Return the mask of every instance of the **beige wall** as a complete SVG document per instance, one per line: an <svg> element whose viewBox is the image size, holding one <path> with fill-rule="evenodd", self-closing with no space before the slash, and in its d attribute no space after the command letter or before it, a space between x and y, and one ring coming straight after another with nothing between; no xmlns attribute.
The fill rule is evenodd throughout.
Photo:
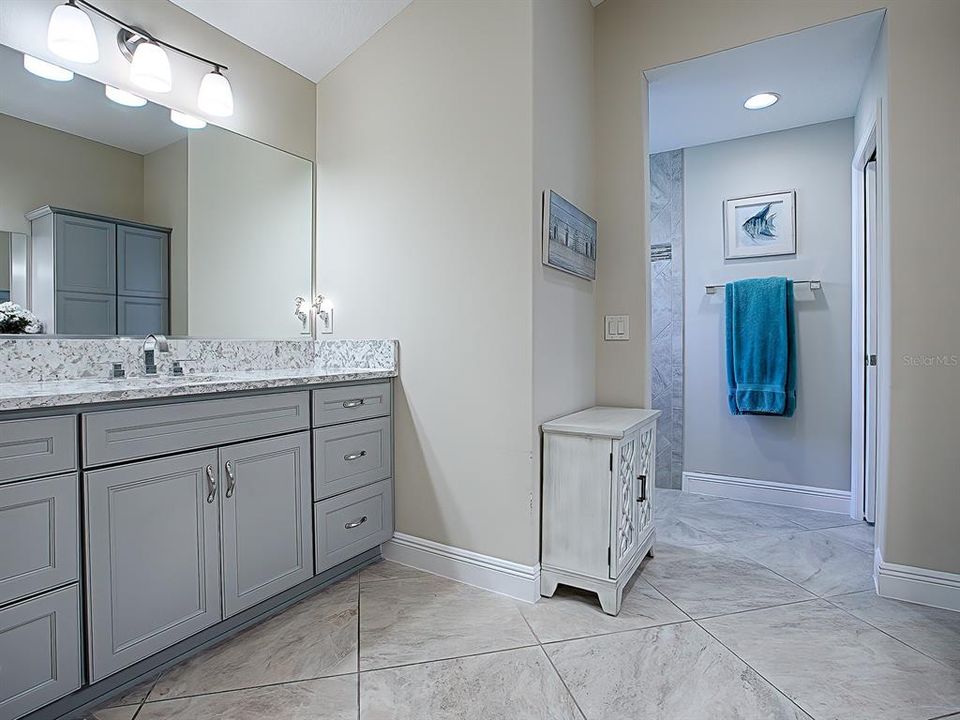
<svg viewBox="0 0 960 720"><path fill-rule="evenodd" d="M532 423L531 191L533 187L531 4L512 0L458 3L416 0L317 86L318 137L318 290L333 297L335 337L398 337L401 345L401 374L396 393L396 517L397 531L526 564L538 562Z"/></svg>
<svg viewBox="0 0 960 720"><path fill-rule="evenodd" d="M172 228L169 253L170 335L178 336L187 334L187 257L188 201L188 137L144 156L144 222Z"/></svg>
<svg viewBox="0 0 960 720"><path fill-rule="evenodd" d="M0 230L29 234L29 222L24 218L25 213L46 204L119 218L142 221L143 209L143 158L139 155L9 116L0 113Z"/></svg>
<svg viewBox="0 0 960 720"><path fill-rule="evenodd" d="M297 337L304 328L293 314L295 296L309 297L311 287L313 166L303 159L221 129L209 127L202 132L191 134L187 142L188 194L187 294L189 298L188 331L194 337L256 338Z"/></svg>
<svg viewBox="0 0 960 720"><path fill-rule="evenodd" d="M167 0L97 0L98 7L134 25L139 26L173 43L226 65L233 90L236 110L234 116L216 121L221 126L312 160L315 149L315 87L312 82L207 24ZM129 85L129 64L115 49L116 26L90 12L100 42L101 58L96 65L72 64L52 55L46 48L46 28L51 11L62 0L4 0L0 5L0 43L70 68L93 79L131 89L159 104L202 115L196 105L196 94L201 77L209 70L197 61L169 52L175 87L169 94L148 93Z"/></svg>
<svg viewBox="0 0 960 720"><path fill-rule="evenodd" d="M885 561L959 573L960 501L955 480L960 454L956 433L960 412L958 369L914 367L904 360L922 354L958 354L960 328L950 315L960 300L960 287L953 278L960 256L950 213L942 210L956 204L960 145L956 141L955 120L960 114L960 94L955 76L960 58L960 3L935 0L887 0L888 99L886 116L887 163L881 178L887 196L890 324L881 348L882 400L891 420L881 441L889 465L882 483L886 497L881 548ZM599 254L598 313L627 312L638 317L648 317L649 282L637 282L632 269L641 268L648 276L646 150L645 146L647 93L642 71L880 7L878 0L812 0L802 3L780 0L757 3L708 0L606 0L596 10L597 144L597 208L607 252ZM638 333L630 343L598 344L598 393L600 401L640 405L649 401L648 333ZM915 231L918 217L924 218L924 232Z"/></svg>

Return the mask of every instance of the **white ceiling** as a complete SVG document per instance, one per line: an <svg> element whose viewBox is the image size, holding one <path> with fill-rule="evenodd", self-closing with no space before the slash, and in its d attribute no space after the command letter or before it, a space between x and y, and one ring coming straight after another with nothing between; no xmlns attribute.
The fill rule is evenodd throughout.
<svg viewBox="0 0 960 720"><path fill-rule="evenodd" d="M879 10L691 60L646 71L649 84L650 132L650 152L654 153L791 128L853 116L883 20L883 10ZM769 109L749 111L741 106L747 97L765 90L779 93L782 99Z"/></svg>
<svg viewBox="0 0 960 720"><path fill-rule="evenodd" d="M56 82L42 79L24 70L22 53L0 44L0 113L12 116L142 155L161 148L186 136L186 130L172 123L169 118L169 110L153 103L137 108L124 107L106 99L103 84L78 75L70 82Z"/></svg>
<svg viewBox="0 0 960 720"><path fill-rule="evenodd" d="M317 83L409 4L412 0L171 0L177 5L238 40Z"/></svg>

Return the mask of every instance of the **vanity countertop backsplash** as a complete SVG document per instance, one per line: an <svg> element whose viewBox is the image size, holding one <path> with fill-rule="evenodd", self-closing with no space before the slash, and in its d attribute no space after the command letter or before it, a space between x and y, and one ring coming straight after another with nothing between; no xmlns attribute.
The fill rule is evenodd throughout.
<svg viewBox="0 0 960 720"><path fill-rule="evenodd" d="M26 409L298 386L391 377L398 375L398 343L394 340L315 340L309 339L275 340L169 339L169 352L156 355L157 375L145 376L141 338L101 338L95 339L43 338L20 339L4 338L0 340L0 412ZM120 363L127 377L111 379L112 364ZM179 361L184 369L182 377L173 374L173 361Z"/></svg>

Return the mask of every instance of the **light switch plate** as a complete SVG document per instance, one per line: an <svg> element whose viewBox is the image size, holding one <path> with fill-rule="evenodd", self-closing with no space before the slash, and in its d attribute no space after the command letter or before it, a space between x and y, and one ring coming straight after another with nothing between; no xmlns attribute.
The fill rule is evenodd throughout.
<svg viewBox="0 0 960 720"><path fill-rule="evenodd" d="M629 315L608 315L604 317L604 339L611 341L625 341L630 339L629 320Z"/></svg>

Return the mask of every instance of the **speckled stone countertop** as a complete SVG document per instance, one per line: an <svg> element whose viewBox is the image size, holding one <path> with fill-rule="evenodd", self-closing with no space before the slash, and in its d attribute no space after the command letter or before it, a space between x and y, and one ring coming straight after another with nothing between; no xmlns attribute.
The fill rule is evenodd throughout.
<svg viewBox="0 0 960 720"><path fill-rule="evenodd" d="M70 347L71 367L64 370L60 349L55 346L44 348L36 344L32 345L31 372L22 367L17 368L17 358L11 354L3 359L12 361L0 371L0 412L232 392L319 385L396 377L398 373L398 346L393 340L336 340L309 344L304 354L296 354L294 362L261 343L252 351L244 341L230 341L229 352L223 352L224 341L205 347L194 346L197 369L182 376L172 376L167 363L158 363L159 375L149 377L135 374L123 379L83 376L73 366L79 346ZM97 340L96 365L103 364L98 358L111 356L102 345L107 341ZM0 356L6 349L2 341L0 345ZM95 350L84 344L84 350Z"/></svg>

